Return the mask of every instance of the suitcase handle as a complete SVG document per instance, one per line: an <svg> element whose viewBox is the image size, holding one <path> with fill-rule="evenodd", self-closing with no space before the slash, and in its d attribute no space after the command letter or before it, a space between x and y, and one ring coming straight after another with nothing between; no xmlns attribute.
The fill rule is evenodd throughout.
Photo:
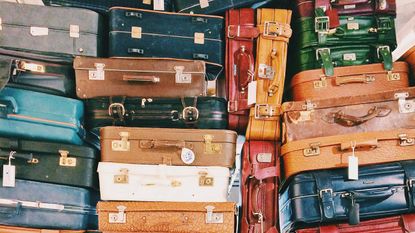
<svg viewBox="0 0 415 233"><path fill-rule="evenodd" d="M337 86L346 85L344 84L362 83L369 84L375 80L373 76L363 74L363 75L354 76L340 77L342 76L336 77L335 78L335 85Z"/></svg>
<svg viewBox="0 0 415 233"><path fill-rule="evenodd" d="M253 81L254 75L254 59L251 51L247 50L245 46L241 46L239 50L236 51L234 55L236 72L235 73L235 79L239 85L238 86L240 91L245 91L249 83ZM247 61L248 61L248 65L246 70L242 70L244 58L245 56Z"/></svg>
<svg viewBox="0 0 415 233"><path fill-rule="evenodd" d="M18 159L23 159L28 161L32 161L33 159L33 154L31 153L27 153L13 152L13 156L11 157ZM8 159L11 152L12 151L5 151L0 149L0 158L4 158Z"/></svg>
<svg viewBox="0 0 415 233"><path fill-rule="evenodd" d="M164 148L175 147L180 149L185 148L186 144L185 141L177 140L140 140L140 145L139 143L140 148L145 149L155 149Z"/></svg>
<svg viewBox="0 0 415 233"><path fill-rule="evenodd" d="M265 185L265 183L259 183L259 184L255 186L255 187L252 191L252 209L253 207L252 213L258 220L258 221L261 225L261 227L263 227L263 223L265 218L265 214L260 206L263 206L265 201L265 194L263 190ZM262 202L262 203L259 202L263 201Z"/></svg>
<svg viewBox="0 0 415 233"><path fill-rule="evenodd" d="M154 83L158 83L160 82L160 78L156 76L139 76L127 75L123 75L123 81L133 82L137 82Z"/></svg>
<svg viewBox="0 0 415 233"><path fill-rule="evenodd" d="M354 149L361 148L368 148L373 149L378 147L378 141L377 139L374 139L370 140L353 143L347 142L341 143L340 150L342 150L343 151L352 149L352 145L356 148Z"/></svg>
<svg viewBox="0 0 415 233"><path fill-rule="evenodd" d="M351 127L352 126L356 126L364 123L377 117L384 117L390 114L392 110L389 107L385 106L373 106L373 107L369 109L367 114L363 116L356 116L344 114L341 110L335 113L329 113L325 118L331 122L336 123L340 125Z"/></svg>
<svg viewBox="0 0 415 233"><path fill-rule="evenodd" d="M20 215L21 210L22 208L22 204L21 202L17 202L15 207L11 207L1 206L0 204L0 216L4 218L12 218L17 216Z"/></svg>

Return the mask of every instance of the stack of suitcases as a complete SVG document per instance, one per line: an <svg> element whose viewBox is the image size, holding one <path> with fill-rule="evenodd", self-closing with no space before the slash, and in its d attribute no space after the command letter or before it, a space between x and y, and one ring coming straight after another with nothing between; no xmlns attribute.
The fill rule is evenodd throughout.
<svg viewBox="0 0 415 233"><path fill-rule="evenodd" d="M415 87L411 87L411 68L415 71L415 33L407 33L413 26L404 23L397 10L413 5L398 4L396 0L235 0L18 0L0 0L0 208L0 233L81 233L92 232L115 233L163 232L212 233L330 233L357 232L382 233L415 232L415 195ZM240 181L239 202L229 194L236 178Z"/></svg>

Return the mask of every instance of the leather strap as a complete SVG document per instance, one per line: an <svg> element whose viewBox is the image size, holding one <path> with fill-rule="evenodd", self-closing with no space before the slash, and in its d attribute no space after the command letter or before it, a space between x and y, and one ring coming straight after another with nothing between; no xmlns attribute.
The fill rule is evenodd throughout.
<svg viewBox="0 0 415 233"><path fill-rule="evenodd" d="M280 168L274 167L270 167L259 169L255 169L255 166L252 173L254 177L258 180L262 180L274 177L278 177L278 169Z"/></svg>
<svg viewBox="0 0 415 233"><path fill-rule="evenodd" d="M382 60L384 65L384 69L390 71L393 69L393 63L391 51L389 46L379 46L381 47L377 47L377 56L378 56L380 60Z"/></svg>
<svg viewBox="0 0 415 233"><path fill-rule="evenodd" d="M228 112L231 113L243 110L246 110L250 108L250 106L248 106L248 102L247 99L238 99L240 100L228 101Z"/></svg>
<svg viewBox="0 0 415 233"><path fill-rule="evenodd" d="M280 115L280 110L281 106L280 105L264 104L256 104L254 108L255 110L250 112L250 116L256 117L255 118L255 119L266 120L278 120Z"/></svg>
<svg viewBox="0 0 415 233"><path fill-rule="evenodd" d="M403 161L402 163L401 161L401 165L404 170L405 176L405 183L407 184L408 190L408 195L412 201L410 203L410 209L413 211L415 208L415 169L412 168L407 162Z"/></svg>
<svg viewBox="0 0 415 233"><path fill-rule="evenodd" d="M318 171L313 173L316 183L319 198L322 208L322 210L323 214L322 219L333 219L335 216L334 206L333 193L332 185L330 177L324 172L318 172Z"/></svg>
<svg viewBox="0 0 415 233"><path fill-rule="evenodd" d="M335 226L337 225L332 225L328 226L320 226L319 229L319 233L340 233L339 229Z"/></svg>
<svg viewBox="0 0 415 233"><path fill-rule="evenodd" d="M403 224L403 226L407 233L408 232L415 232L415 214L406 214L401 216Z"/></svg>
<svg viewBox="0 0 415 233"><path fill-rule="evenodd" d="M257 25L258 30L262 37L266 38L264 39L283 41L288 42L292 35L292 30L289 24L282 23L274 21L267 21L263 24L261 24Z"/></svg>
<svg viewBox="0 0 415 233"><path fill-rule="evenodd" d="M321 48L323 49L318 49L316 52L317 60L321 60L322 61L322 65L326 76L333 76L334 74L334 70L333 63L331 57L330 50L326 48Z"/></svg>
<svg viewBox="0 0 415 233"><path fill-rule="evenodd" d="M258 37L259 36L259 32L257 28L252 25L253 26L239 25L229 25L227 28L227 37L231 39L241 39L252 40Z"/></svg>

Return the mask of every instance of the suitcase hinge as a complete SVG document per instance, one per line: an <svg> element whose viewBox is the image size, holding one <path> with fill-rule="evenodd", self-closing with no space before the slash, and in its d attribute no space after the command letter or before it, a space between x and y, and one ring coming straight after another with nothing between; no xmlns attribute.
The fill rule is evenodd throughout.
<svg viewBox="0 0 415 233"><path fill-rule="evenodd" d="M408 137L407 134L399 134L398 136L400 140L400 146L411 146L415 145L415 139L413 138Z"/></svg>
<svg viewBox="0 0 415 233"><path fill-rule="evenodd" d="M69 153L69 151L63 150L59 150L60 157L59 162L59 166L68 167L76 167L77 161L77 159L72 157L68 157Z"/></svg>
<svg viewBox="0 0 415 233"><path fill-rule="evenodd" d="M89 73L89 80L105 80L105 73L104 69L105 65L104 63L95 63L94 65L96 69L94 70L90 70Z"/></svg>
<svg viewBox="0 0 415 233"><path fill-rule="evenodd" d="M128 184L129 182L129 178L128 174L129 170L127 169L120 169L118 175L114 175L114 184Z"/></svg>
<svg viewBox="0 0 415 233"><path fill-rule="evenodd" d="M306 102L303 106L302 104L302 109L305 111L310 111L314 110L314 109L316 106L316 104L312 103L311 100L306 100Z"/></svg>
<svg viewBox="0 0 415 233"><path fill-rule="evenodd" d="M183 73L184 69L184 66L175 66L174 69L176 71L175 78L176 83L181 83L179 84L188 83L188 84L192 83L192 76L191 74L187 74Z"/></svg>
<svg viewBox="0 0 415 233"><path fill-rule="evenodd" d="M121 140L113 140L112 143L112 151L130 151L130 143L128 140L129 136L129 132L120 132L119 135L121 138Z"/></svg>
<svg viewBox="0 0 415 233"><path fill-rule="evenodd" d="M119 213L109 213L109 223L126 223L126 215L125 211L127 207L120 205L122 206L117 206L118 212Z"/></svg>
<svg viewBox="0 0 415 233"><path fill-rule="evenodd" d="M315 81L313 83L313 85L315 89L323 88L327 87L327 81L325 76L324 76L319 79L321 80Z"/></svg>
<svg viewBox="0 0 415 233"><path fill-rule="evenodd" d="M205 146L205 153L208 154L218 154L222 153L222 146L223 145L219 144L212 143L214 136L212 135L204 135L203 138L204 138Z"/></svg>
<svg viewBox="0 0 415 233"><path fill-rule="evenodd" d="M213 206L206 206L205 208L207 212L206 213L206 224L219 224L224 223L224 214L222 213L213 213L213 210L216 208Z"/></svg>
<svg viewBox="0 0 415 233"><path fill-rule="evenodd" d="M399 111L401 113L411 113L415 112L415 101L413 100L407 100L405 99L409 97L409 93L407 92L404 92L400 93L395 93L395 99L398 99Z"/></svg>
<svg viewBox="0 0 415 233"><path fill-rule="evenodd" d="M320 154L320 143L311 143L309 148L304 149L303 152L304 156L308 157L309 156L316 156Z"/></svg>
<svg viewBox="0 0 415 233"><path fill-rule="evenodd" d="M199 178L199 186L213 186L214 184L214 178L212 177L208 177L207 175L209 174L206 172L199 172L200 177Z"/></svg>
<svg viewBox="0 0 415 233"><path fill-rule="evenodd" d="M388 71L387 75L388 81L396 81L400 80L400 74L398 73L393 73L392 71Z"/></svg>

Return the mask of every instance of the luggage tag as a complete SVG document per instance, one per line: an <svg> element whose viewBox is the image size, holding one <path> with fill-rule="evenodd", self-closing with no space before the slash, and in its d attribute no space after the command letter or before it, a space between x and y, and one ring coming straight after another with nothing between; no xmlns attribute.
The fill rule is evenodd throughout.
<svg viewBox="0 0 415 233"><path fill-rule="evenodd" d="M154 0L154 1L153 5L154 3L153 9L156 10L164 11L165 10L164 1L165 0Z"/></svg>
<svg viewBox="0 0 415 233"><path fill-rule="evenodd" d="M248 96L247 105L251 105L256 104L257 90L257 81L253 81L248 84Z"/></svg>
<svg viewBox="0 0 415 233"><path fill-rule="evenodd" d="M359 178L358 179L359 168L358 157L355 156L355 152L356 142L354 141L355 142L351 142L352 153L353 154L348 157L348 179L351 180L358 180Z"/></svg>
<svg viewBox="0 0 415 233"><path fill-rule="evenodd" d="M188 165L192 164L194 162L195 158L195 153L190 149L186 148L182 148L181 154L181 158L182 162Z"/></svg>
<svg viewBox="0 0 415 233"><path fill-rule="evenodd" d="M11 165L11 160L15 158L12 156L16 153L15 151L11 151L9 155L8 162L8 164L7 165L3 165L3 187L15 187L15 177L16 167L13 165Z"/></svg>

